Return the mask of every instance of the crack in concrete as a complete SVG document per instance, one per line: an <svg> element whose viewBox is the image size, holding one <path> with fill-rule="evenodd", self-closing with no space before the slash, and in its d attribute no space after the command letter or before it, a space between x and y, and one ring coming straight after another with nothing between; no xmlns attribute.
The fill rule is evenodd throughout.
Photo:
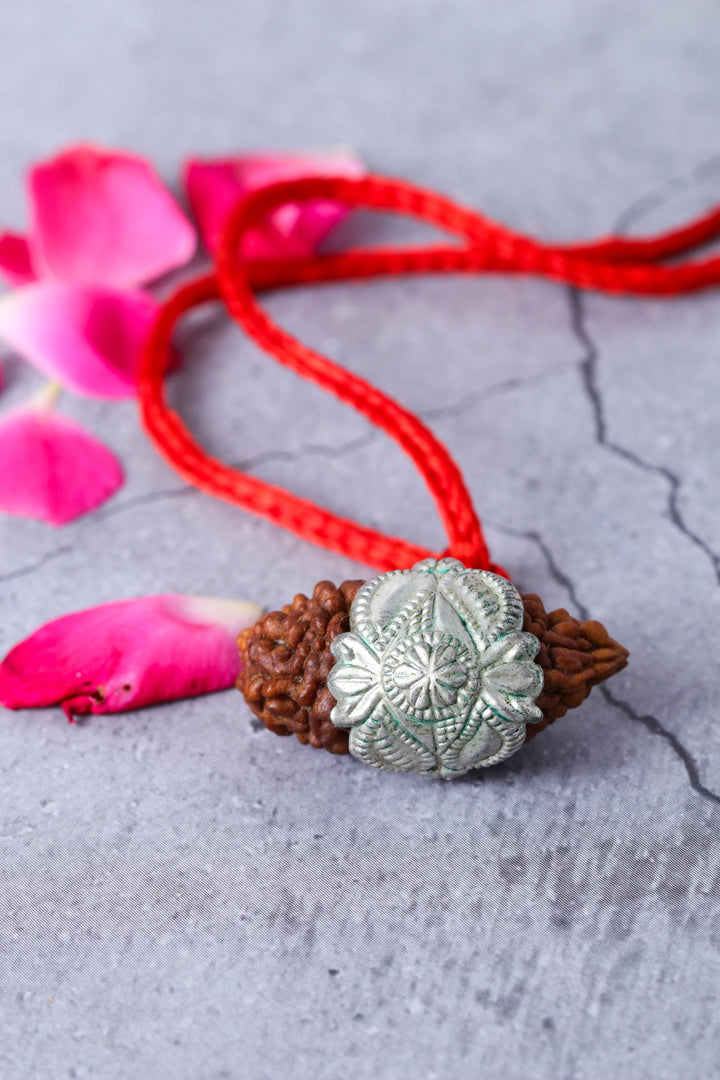
<svg viewBox="0 0 720 1080"><path fill-rule="evenodd" d="M488 521L488 526L503 534L531 542L540 550L553 580L567 592L576 609L580 614L583 620L589 620L591 616L585 604L581 601L574 582L559 566L555 559L553 554L543 538L536 530L521 530Z"/></svg>
<svg viewBox="0 0 720 1080"><path fill-rule="evenodd" d="M697 794L715 804L720 806L720 794L708 787L701 781L699 768L693 756L677 735L665 727L657 717L649 713L642 714L637 712L630 703L614 694L605 683L597 687L610 706L621 712L628 718L642 725L652 734L665 740L671 748L684 767L691 787ZM571 577L559 567L550 549L540 534L533 530L525 531L498 524L491 524L498 532L533 543L541 552L553 580L565 589L583 620L591 619L589 610L579 597L577 588Z"/></svg>
<svg viewBox="0 0 720 1080"><path fill-rule="evenodd" d="M588 329L583 295L571 286L568 291L572 332L585 352L579 361L582 385L591 408L598 445L647 474L659 476L667 485L667 515L674 527L709 560L717 581L720 585L720 557L703 538L688 526L680 509L681 477L668 467L652 463L609 437L604 402L598 378L599 349ZM651 734L664 739L684 766L691 788L699 795L716 805L720 805L720 795L702 782L698 766L693 756L676 734L669 730L652 714L638 712L629 702L613 693L606 685L600 685L600 692L609 705L633 721L642 724ZM697 164L690 174L675 178L656 192L639 200L626 210L617 221L615 231L620 235L651 211L659 209L677 195L690 190L699 183L720 172L720 154ZM542 537L535 532L516 533L539 546L554 580L566 589L584 619L589 617L588 609L581 603L573 580L558 567Z"/></svg>
<svg viewBox="0 0 720 1080"><path fill-rule="evenodd" d="M598 381L599 348L588 331L583 295L576 289L571 287L568 291L570 306L572 331L584 350L580 363L582 384L590 404L594 420L597 443L609 452L649 474L658 476L665 481L668 487L667 504L667 515L674 527L699 550L705 555L712 567L718 584L720 585L720 557L700 535L692 530L684 519L679 505L682 482L681 477L667 467L647 461L631 450L617 443L608 437L604 404Z"/></svg>
<svg viewBox="0 0 720 1080"><path fill-rule="evenodd" d="M614 231L619 235L625 233L649 213L662 208L676 197L689 191L720 173L720 154L716 154L698 163L691 171L674 176L659 188L637 200L617 217Z"/></svg>
<svg viewBox="0 0 720 1080"><path fill-rule="evenodd" d="M608 438L604 406L598 378L599 348L588 330L584 299L578 290L570 288L571 327L575 336L585 351L580 363L584 389L590 402L594 418L598 443L610 452L645 472L662 478L668 486L667 510L670 521L689 541L703 553L711 564L717 581L720 586L720 555L697 533L687 525L680 508L682 478L668 467L649 462L633 451ZM676 197L689 191L720 173L720 154L715 154L700 162L691 170L672 178L660 188L635 202L618 217L614 231L617 235L622 235L649 213L663 207Z"/></svg>
<svg viewBox="0 0 720 1080"><path fill-rule="evenodd" d="M545 370L523 378L519 377L509 379L489 386L453 404L431 408L419 411L418 415L424 420L429 420L453 418L461 415L480 402L532 384L544 382L562 372L576 369L576 361L572 360L554 364Z"/></svg>
<svg viewBox="0 0 720 1080"><path fill-rule="evenodd" d="M74 545L62 545L45 553L31 563L24 566L0 575L0 584L4 584L11 581L31 574L40 569L53 560L71 552L74 548Z"/></svg>
<svg viewBox="0 0 720 1080"><path fill-rule="evenodd" d="M321 444L306 444L295 450L273 450L263 451L246 459L230 463L232 467L247 471L272 461L292 462L307 456L344 457L368 446L383 434L380 429L371 428L367 433L339 445ZM457 402L419 413L425 420L455 418L476 405L478 401L513 391L527 385L554 377L560 372L575 368L576 361L568 361L554 365L545 371L523 378L513 378L489 386L470 397ZM174 487L141 494L120 502L102 507L91 513L80 523L80 527L105 521L131 510L163 501L197 496L202 493L199 489L187 484L180 487ZM30 563L4 574L0 574L0 585L40 570L47 563L73 551L76 544L65 544L44 554Z"/></svg>
<svg viewBox="0 0 720 1080"><path fill-rule="evenodd" d="M274 450L264 451L247 459L228 463L231 467L244 471L248 471L268 462L277 461L293 462L307 456L342 457L359 449L373 441L379 433L373 430L364 435L337 446L321 444L306 444L295 450ZM114 505L102 508L88 517L95 521L102 521L141 505L151 505L157 501L169 499L196 496L202 494L202 490L186 483L181 487L169 488L136 496Z"/></svg>
<svg viewBox="0 0 720 1080"><path fill-rule="evenodd" d="M306 455L317 455L339 457L355 451L372 441L379 435L378 431L372 430L362 436L335 447L321 444L308 444L295 451L283 450L265 451L243 461L231 463L236 468L247 470L269 461L277 460L292 461ZM171 488L138 495L117 504L104 507L89 514L79 523L81 528L107 520L127 511L170 499L192 497L201 494L201 490L188 484L181 487ZM45 553L30 563L0 575L0 585L33 573L55 559L74 552L76 543L62 545Z"/></svg>
<svg viewBox="0 0 720 1080"><path fill-rule="evenodd" d="M720 794L707 787L701 780L698 767L693 757L678 737L671 731L664 727L658 719L652 714L640 714L625 700L615 696L604 683L598 688L603 696L610 705L630 719L641 724L652 734L665 739L685 768L691 788L699 795L715 804L720 806Z"/></svg>

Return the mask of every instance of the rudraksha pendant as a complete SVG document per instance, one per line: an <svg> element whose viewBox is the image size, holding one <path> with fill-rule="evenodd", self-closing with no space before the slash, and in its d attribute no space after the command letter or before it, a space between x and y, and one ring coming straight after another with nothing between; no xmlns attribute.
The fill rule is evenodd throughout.
<svg viewBox="0 0 720 1080"><path fill-rule="evenodd" d="M411 568L382 574L367 582L318 583L310 600L301 595L280 612L270 613L238 638L243 667L237 683L253 712L276 734L297 734L301 741L354 757L380 769L417 772L448 779L507 759L535 734L583 700L594 686L626 666L628 653L596 621L579 622L563 610L546 613L538 596L520 594L508 580L488 571L469 569L455 559L426 559Z"/></svg>

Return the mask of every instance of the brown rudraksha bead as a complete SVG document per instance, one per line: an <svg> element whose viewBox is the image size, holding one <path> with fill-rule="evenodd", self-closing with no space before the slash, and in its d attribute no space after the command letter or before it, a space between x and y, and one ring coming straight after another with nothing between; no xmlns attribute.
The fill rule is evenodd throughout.
<svg viewBox="0 0 720 1080"><path fill-rule="evenodd" d="M524 628L540 640L541 645L536 661L544 670L544 688L536 703L543 713L544 718L541 722L527 725L526 741L585 700L592 688L623 669L627 665L628 651L611 638L602 624L592 620L581 622L562 608L547 613L541 600L536 594L522 594L525 611Z"/></svg>
<svg viewBox="0 0 720 1080"><path fill-rule="evenodd" d="M329 717L335 702L326 685L327 677L335 661L329 646L337 635L349 629L349 609L363 581L345 581L339 588L324 580L314 587L312 599L300 594L280 611L268 613L252 627L242 632L238 640L243 665L237 684L252 711L273 732L280 735L296 734L300 741L336 754L348 753L349 732L334 726Z"/></svg>
<svg viewBox="0 0 720 1080"><path fill-rule="evenodd" d="M349 730L335 727L329 717L335 702L327 686L327 677L335 661L329 646L337 635L349 630L349 609L363 581L346 581L338 587L325 580L314 587L312 599L300 594L280 611L270 612L237 638L243 667L236 683L254 714L276 735L297 735L300 741L336 754L348 753ZM542 643L536 661L544 670L544 688L537 702L545 717L541 722L527 725L526 741L582 702L596 685L622 669L627 663L628 651L612 639L598 621L579 621L562 609L546 612L538 595L522 595L525 610L524 629L535 635Z"/></svg>

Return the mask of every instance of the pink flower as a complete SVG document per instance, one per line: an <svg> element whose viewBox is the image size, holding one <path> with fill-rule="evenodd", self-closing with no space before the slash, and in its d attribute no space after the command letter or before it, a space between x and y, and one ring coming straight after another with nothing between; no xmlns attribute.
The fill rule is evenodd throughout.
<svg viewBox="0 0 720 1080"><path fill-rule="evenodd" d="M27 180L31 225L28 236L10 232L0 235L0 270L17 289L0 300L0 339L53 380L77 393L106 398L134 396L141 350L159 306L151 295L136 288L189 261L195 248L195 230L147 162L134 154L79 144L31 167ZM22 470L5 470L0 506L9 512L30 514L58 524L98 504L118 485L120 474L110 452L71 422L55 416L9 417L5 438ZM363 169L355 155L339 152L314 155L256 155L213 162L190 162L187 169L187 187L206 236L214 237L230 208L243 193L286 178L316 174L362 175ZM347 211L329 200L316 200L306 205L290 204L280 208L246 239L249 257L308 253ZM83 442L98 471L93 475L80 461ZM29 446L39 451L34 467L30 460ZM87 494L81 496L80 480L88 482ZM68 484L67 497L59 488Z"/></svg>
<svg viewBox="0 0 720 1080"><path fill-rule="evenodd" d="M78 393L107 398L122 398L134 395L141 349L159 305L150 294L137 290L118 291L103 287L82 287L53 282L39 282L24 286L0 298L0 338L31 362L48 377Z"/></svg>
<svg viewBox="0 0 720 1080"><path fill-rule="evenodd" d="M5 415L0 421L0 512L40 519L54 525L61 525L100 505L120 487L123 481L122 469L112 453L74 421L53 412L52 407L58 388L51 386L33 401Z"/></svg>
<svg viewBox="0 0 720 1080"><path fill-rule="evenodd" d="M0 665L0 702L11 709L60 705L70 720L79 715L118 712L158 703L212 692L232 686L241 668L235 637L258 619L261 610L252 603L168 594L110 603L65 616L44 625L12 649Z"/></svg>
<svg viewBox="0 0 720 1080"><path fill-rule="evenodd" d="M290 154L256 154L209 160L191 159L185 165L185 186L206 247L213 254L226 218L243 193L253 191L280 181L319 175L324 176L360 177L366 173L360 159L352 152L339 150L334 152ZM247 233L242 253L247 259L303 256L311 254L328 231L349 212L341 205L330 200L316 199L303 204L289 203L273 212L264 225Z"/></svg>
<svg viewBox="0 0 720 1080"><path fill-rule="evenodd" d="M151 296L131 289L186 263L195 251L195 230L148 163L138 156L88 145L71 147L30 169L27 180L31 222L29 236L7 232L0 237L0 269L12 284L24 287L0 301L0 338L50 377L77 392L104 397L125 397L134 394L140 350L157 307Z"/></svg>
<svg viewBox="0 0 720 1080"><path fill-rule="evenodd" d="M64 150L52 158L32 166L27 177L31 228L23 249L24 237L7 233L0 238L0 268L13 283L37 277L93 286L132 287L151 281L189 261L195 249L195 230L147 161L135 155L90 145L77 145Z"/></svg>

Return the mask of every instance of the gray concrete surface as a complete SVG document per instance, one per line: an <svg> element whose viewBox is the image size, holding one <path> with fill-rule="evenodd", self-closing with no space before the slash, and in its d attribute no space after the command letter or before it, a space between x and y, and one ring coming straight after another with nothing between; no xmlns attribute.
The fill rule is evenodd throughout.
<svg viewBox="0 0 720 1080"><path fill-rule="evenodd" d="M234 692L70 727L58 711L0 715L0 1075L11 1080L90 1077L170 1080L478 1077L484 1080L669 1080L720 1076L720 752L717 645L720 639L719 294L667 302L582 298L546 283L497 279L412 281L289 292L270 301L280 320L424 413L462 462L496 554L521 587L600 619L633 651L629 669L505 766L451 785L376 772L256 730ZM169 179L186 153L352 143L380 170L435 185L520 228L563 239L670 224L720 198L720 16L715 3L429 0L191 2L187 0L29 0L0 10L0 218L22 223L21 168L66 141L90 138L151 154ZM369 572L183 487L140 435L133 405L72 399L64 407L104 434L127 466L128 485L100 512L59 532L22 520L0 520L0 649L50 617L104 600L166 590L237 595L275 607L324 576L339 579ZM429 499L401 453L329 399L271 366L233 330L211 316L183 337L189 354L172 393L197 433L228 459L254 462L257 473L379 526L442 546ZM26 395L37 379L21 361L6 356L2 408ZM394 223L368 224L379 241L396 235Z"/></svg>

